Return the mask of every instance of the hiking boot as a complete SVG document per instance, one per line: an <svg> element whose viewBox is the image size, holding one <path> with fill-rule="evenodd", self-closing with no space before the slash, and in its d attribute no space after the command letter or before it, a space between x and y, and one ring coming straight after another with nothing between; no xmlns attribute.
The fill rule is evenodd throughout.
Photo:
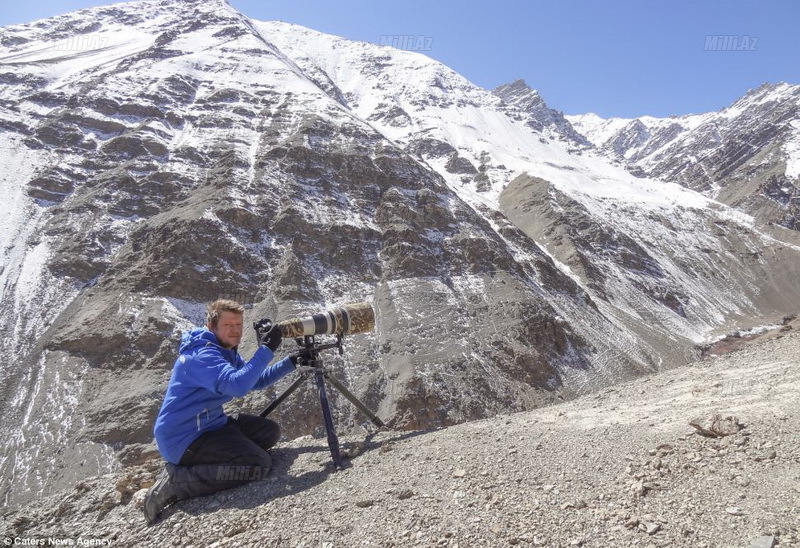
<svg viewBox="0 0 800 548"><path fill-rule="evenodd" d="M148 491L145 497L143 508L144 514L148 525L154 523L159 514L163 509L176 500L175 494L175 490L170 480L170 475L166 466L158 478L156 482Z"/></svg>

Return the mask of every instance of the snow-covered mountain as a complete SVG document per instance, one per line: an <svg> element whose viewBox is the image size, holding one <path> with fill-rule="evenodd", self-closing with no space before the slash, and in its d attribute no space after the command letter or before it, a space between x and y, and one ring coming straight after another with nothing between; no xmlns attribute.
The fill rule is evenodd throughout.
<svg viewBox="0 0 800 548"><path fill-rule="evenodd" d="M421 54L342 39L286 23L252 21L222 1L149 0L92 9L0 30L0 163L3 188L0 287L2 354L0 431L7 441L0 457L4 501L22 501L34 492L70 484L76 478L140 460L153 452L151 428L174 360L180 331L202 320L204 303L224 295L251 305L246 320L267 316L279 319L355 300L372 300L378 313L375 333L350 339L344 357L330 356L339 377L395 428L419 428L535 407L577 392L687 360L697 344L728 328L765 323L800 307L797 272L800 250L789 234L767 233L752 216L670 180L635 176L621 161L601 151L522 81L487 91ZM302 390L279 409L279 420L291 436L320 430L315 393ZM334 399L341 428L361 421L348 402ZM241 407L260 411L274 391L240 401ZM243 355L254 350L253 338L246 338Z"/></svg>
<svg viewBox="0 0 800 548"><path fill-rule="evenodd" d="M764 224L772 223L796 231L800 230L800 99L800 86L781 83L763 85L718 112L661 119L650 117L631 119L602 119L592 114L567 117L578 131L609 156L625 163L634 171L647 176L681 184L748 213Z"/></svg>

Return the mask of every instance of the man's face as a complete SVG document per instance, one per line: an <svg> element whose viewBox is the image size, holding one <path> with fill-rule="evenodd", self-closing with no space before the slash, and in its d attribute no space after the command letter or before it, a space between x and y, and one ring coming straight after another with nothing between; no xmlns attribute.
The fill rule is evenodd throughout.
<svg viewBox="0 0 800 548"><path fill-rule="evenodd" d="M207 325L208 329L213 332L222 346L228 349L238 346L242 338L243 324L243 315L235 312L227 311L222 311L216 325L217 326Z"/></svg>

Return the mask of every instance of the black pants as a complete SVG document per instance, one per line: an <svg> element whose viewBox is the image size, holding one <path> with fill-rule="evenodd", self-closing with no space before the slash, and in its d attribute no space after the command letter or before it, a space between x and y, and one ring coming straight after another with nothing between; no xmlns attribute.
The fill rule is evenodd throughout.
<svg viewBox="0 0 800 548"><path fill-rule="evenodd" d="M191 443L183 455L178 466L168 463L166 468L170 478L171 496L172 501L192 497L206 495L264 478L271 467L271 458L266 451L276 444L280 437L280 426L272 420L252 415L241 414L236 418L229 417L227 424L219 429L203 433Z"/></svg>

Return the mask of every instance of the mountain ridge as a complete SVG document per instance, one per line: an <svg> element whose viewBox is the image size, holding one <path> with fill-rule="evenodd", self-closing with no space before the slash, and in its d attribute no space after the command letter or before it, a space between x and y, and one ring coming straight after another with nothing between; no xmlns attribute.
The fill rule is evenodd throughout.
<svg viewBox="0 0 800 548"><path fill-rule="evenodd" d="M749 91L719 112L660 119L650 117L605 120L592 116L567 117L599 149L643 175L674 181L751 214L762 224L782 226L791 230L798 230L798 216L800 168L797 164L796 153L800 134L800 86L783 83L772 84L766 83Z"/></svg>
<svg viewBox="0 0 800 548"><path fill-rule="evenodd" d="M671 181L636 176L585 143L526 85L487 91L422 54L329 36L294 25L250 20L225 3L150 1L94 9L0 30L1 137L6 229L0 242L3 358L16 365L1 372L3 407L0 431L9 441L0 458L3 501L24 501L33 494L70 485L76 477L136 464L153 456L152 427L181 332L202 321L203 302L237 294L248 307L245 320L303 315L349 301L370 300L377 310L376 331L348 342L348 353L331 361L354 392L395 429L427 428L533 408L652 371L691 361L707 338L730 329L768 323L800 307L795 273L800 249L788 236L761 226L755 217ZM302 391L277 416L289 437L321 433L312 391ZM346 430L361 422L347 403L333 397L334 414ZM232 404L229 410L264 407L276 388ZM59 44L82 44L79 51L64 50ZM243 355L255 349L246 336Z"/></svg>

